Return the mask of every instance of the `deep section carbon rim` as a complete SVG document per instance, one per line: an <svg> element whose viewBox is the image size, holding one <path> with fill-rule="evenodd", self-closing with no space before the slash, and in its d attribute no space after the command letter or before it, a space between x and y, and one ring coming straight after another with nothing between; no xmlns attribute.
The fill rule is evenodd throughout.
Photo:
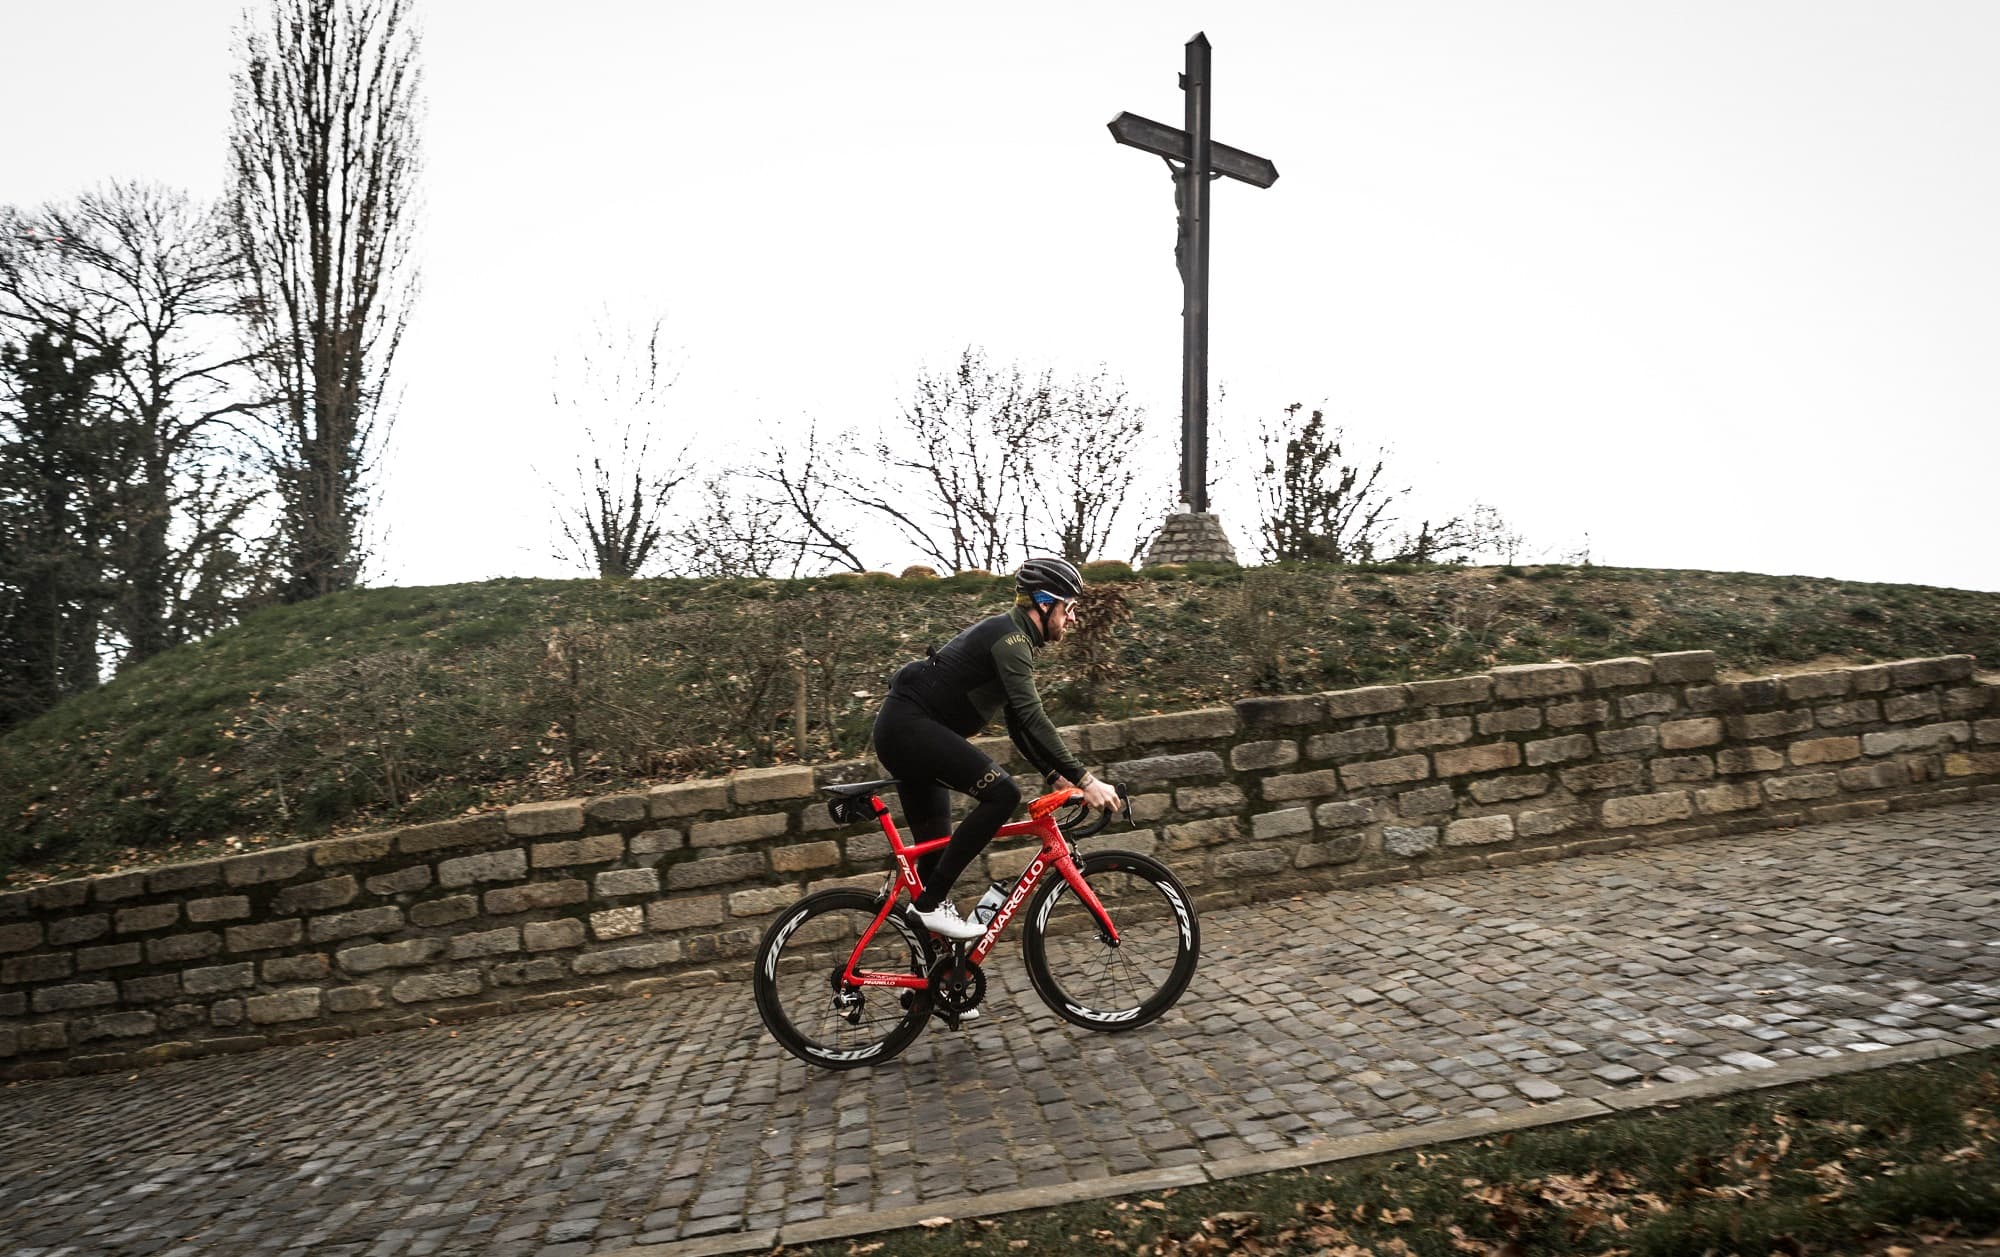
<svg viewBox="0 0 2000 1257"><path fill-rule="evenodd" d="M819 1066L841 1069L877 1063L895 1056L922 1031L931 1003L931 993L890 987L849 988L840 980L847 958L878 912L879 899L859 890L829 890L808 896L779 915L767 932L757 954L754 982L758 1010L771 1035L792 1054ZM928 945L893 912L862 953L858 968L880 972L924 974L929 957Z"/></svg>
<svg viewBox="0 0 2000 1257"><path fill-rule="evenodd" d="M1078 866L1116 925L1120 940L1113 946L1089 909L1061 877L1051 878L1029 906L1024 947L1031 979L1043 1001L1067 1020L1096 1030L1117 1031L1148 1024L1172 1006L1191 979L1198 958L1199 934L1196 912L1184 889L1163 865L1137 853L1108 851L1083 856Z"/></svg>

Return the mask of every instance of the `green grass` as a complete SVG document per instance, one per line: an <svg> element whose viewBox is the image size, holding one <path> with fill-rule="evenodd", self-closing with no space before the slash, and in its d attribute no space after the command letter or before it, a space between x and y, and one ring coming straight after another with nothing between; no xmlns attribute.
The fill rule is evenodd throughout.
<svg viewBox="0 0 2000 1257"><path fill-rule="evenodd" d="M959 1257L966 1253L1118 1252L1151 1257L1225 1253L1487 1255L1627 1254L1631 1257L1682 1257L1689 1254L1845 1253L1870 1240L1929 1232L1984 1236L2000 1230L2000 1052L1989 1051L1947 1060L1866 1072L1824 1082L1306 1169L1235 1179L1200 1187L961 1221L783 1252L794 1254L872 1253L884 1257Z"/></svg>
<svg viewBox="0 0 2000 1257"><path fill-rule="evenodd" d="M719 772L740 764L860 756L887 672L1009 600L1009 578L973 575L914 581L875 575L795 581L564 581L511 579L456 586L362 590L263 612L211 638L160 655L0 738L0 873L44 877L216 852L228 840L283 842L343 828L421 821L486 807ZM1255 692L1302 692L1480 671L1492 665L1689 649L1716 649L1725 667L1747 672L1959 652L2000 659L2000 594L1762 575L1559 566L1485 569L1290 565L1242 570L1206 565L1151 570L1118 585L1132 611L1109 647L1112 675L1091 685L1073 651L1052 650L1041 667L1043 695L1060 724L1213 704ZM807 672L808 745L792 744L797 665Z"/></svg>

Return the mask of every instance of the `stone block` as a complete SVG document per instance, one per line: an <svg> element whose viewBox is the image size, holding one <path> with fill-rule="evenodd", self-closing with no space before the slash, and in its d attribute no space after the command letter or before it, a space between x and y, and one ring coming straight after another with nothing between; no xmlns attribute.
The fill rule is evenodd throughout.
<svg viewBox="0 0 2000 1257"><path fill-rule="evenodd" d="M1346 731L1316 735L1308 740L1306 748L1308 757L1316 760L1329 758L1377 753L1388 749L1390 740L1388 726L1369 725Z"/></svg>
<svg viewBox="0 0 2000 1257"><path fill-rule="evenodd" d="M1174 791L1175 809L1184 814L1199 814L1208 812L1241 810L1247 802L1240 788L1231 782L1217 785L1178 788Z"/></svg>
<svg viewBox="0 0 2000 1257"><path fill-rule="evenodd" d="M536 952L581 946L585 938L584 922L573 917L551 921L531 923L522 927L522 941L526 950Z"/></svg>
<svg viewBox="0 0 2000 1257"><path fill-rule="evenodd" d="M169 927L177 923L180 916L180 903L170 902L121 909L115 912L115 931L120 934L141 932Z"/></svg>
<svg viewBox="0 0 2000 1257"><path fill-rule="evenodd" d="M1408 703L1407 687L1400 685L1389 685L1332 692L1321 695L1330 718L1343 719L1382 714L1403 709Z"/></svg>
<svg viewBox="0 0 2000 1257"><path fill-rule="evenodd" d="M210 1024L217 1027L234 1027L242 1024L244 1013L242 1000L234 998L216 1000L210 1005L209 1012ZM257 1042L255 1046L262 1046L261 1042Z"/></svg>
<svg viewBox="0 0 2000 1257"><path fill-rule="evenodd" d="M313 918L309 921L309 936L314 943L342 940L353 937L394 932L404 927L404 911L399 906L384 906Z"/></svg>
<svg viewBox="0 0 2000 1257"><path fill-rule="evenodd" d="M1837 774L1832 772L1786 777L1771 778L1764 781L1763 786L1766 796L1774 802L1806 800L1826 797L1837 793L1839 789Z"/></svg>
<svg viewBox="0 0 2000 1257"><path fill-rule="evenodd" d="M1167 827L1164 833L1165 845L1172 850L1187 850L1224 843L1240 841L1244 835L1241 819L1234 817L1218 817L1187 822Z"/></svg>
<svg viewBox="0 0 2000 1257"><path fill-rule="evenodd" d="M1518 766L1521 762L1521 747L1513 742L1501 742L1435 752L1437 776L1454 776L1501 770Z"/></svg>
<svg viewBox="0 0 2000 1257"><path fill-rule="evenodd" d="M154 894L176 893L218 884L222 881L221 860L211 860L198 862L171 865L151 870L147 877L148 892Z"/></svg>
<svg viewBox="0 0 2000 1257"><path fill-rule="evenodd" d="M1263 780L1262 787L1265 800L1271 802L1282 802L1340 793L1340 779L1333 768L1300 773L1270 776ZM1411 757L1422 764L1423 756Z"/></svg>
<svg viewBox="0 0 2000 1257"><path fill-rule="evenodd" d="M349 874L319 881L289 886L280 891L273 901L272 911L282 915L319 911L344 906L352 901L360 891L356 879Z"/></svg>
<svg viewBox="0 0 2000 1257"><path fill-rule="evenodd" d="M502 962L489 965L487 971L489 979L497 985L531 985L551 983L568 979L571 975L567 962L560 958L549 956L521 962Z"/></svg>
<svg viewBox="0 0 2000 1257"><path fill-rule="evenodd" d="M670 889L686 889L719 885L762 877L766 871L766 861L762 852L748 852L679 862L668 867L667 884Z"/></svg>
<svg viewBox="0 0 2000 1257"><path fill-rule="evenodd" d="M460 998L478 994L484 987L482 975L476 970L469 969L445 973L413 975L401 979L394 984L390 991L391 998L399 1003L408 1004L453 998Z"/></svg>
<svg viewBox="0 0 2000 1257"><path fill-rule="evenodd" d="M143 956L141 944L135 942L103 946L81 948L75 954L76 969L82 972L125 966L141 963Z"/></svg>
<svg viewBox="0 0 2000 1257"><path fill-rule="evenodd" d="M146 893L147 872L142 871L100 876L78 884L90 892L95 903L117 902L138 897ZM41 888L44 892L55 891L54 887Z"/></svg>
<svg viewBox="0 0 2000 1257"><path fill-rule="evenodd" d="M479 901L474 895L456 895L422 902L411 905L408 912L411 923L424 928L432 928L453 923L477 915L479 911Z"/></svg>
<svg viewBox="0 0 2000 1257"><path fill-rule="evenodd" d="M1795 766L1806 766L1824 763L1840 762L1859 758L1861 754L1860 738L1852 736L1835 736L1810 739L1793 742L1788 749L1789 761Z"/></svg>
<svg viewBox="0 0 2000 1257"><path fill-rule="evenodd" d="M1983 686L1975 686L1946 690L1942 696L1943 714L1951 718L1966 718L1981 715L1987 710L1989 703L1989 694L1995 691Z"/></svg>
<svg viewBox="0 0 2000 1257"><path fill-rule="evenodd" d="M1297 742L1288 739L1243 743L1231 749L1229 760L1231 768L1236 771L1263 771L1295 764L1299 758L1299 748Z"/></svg>
<svg viewBox="0 0 2000 1257"><path fill-rule="evenodd" d="M1689 719L1663 722L1658 728L1660 747L1667 750L1692 749L1714 745L1722 741L1724 736L1723 720L1715 717L1697 717Z"/></svg>
<svg viewBox="0 0 2000 1257"><path fill-rule="evenodd" d="M1396 797L1396 809L1403 817L1420 817L1453 811L1458 803L1454 788L1447 783L1403 792Z"/></svg>
<svg viewBox="0 0 2000 1257"><path fill-rule="evenodd" d="M698 780L656 786L647 793L650 816L655 820L690 816L705 812L725 810L729 805L728 782L715 780Z"/></svg>
<svg viewBox="0 0 2000 1257"><path fill-rule="evenodd" d="M1839 771L1837 775L1841 789L1849 791L1868 791L1893 788L1909 783L1909 773L1903 765L1895 762L1880 762L1872 764L1852 766Z"/></svg>
<svg viewBox="0 0 2000 1257"><path fill-rule="evenodd" d="M1171 795L1163 792L1129 795L1128 802L1134 823L1142 825L1156 822L1163 819L1171 809ZM850 858L854 858L853 846L850 842L849 852ZM886 841L883 848L886 855Z"/></svg>
<svg viewBox="0 0 2000 1257"><path fill-rule="evenodd" d="M1109 779L1131 789L1168 782L1179 778L1223 775L1225 768L1221 755L1211 751L1154 756L1120 762L1109 766L1104 775Z"/></svg>
<svg viewBox="0 0 2000 1257"><path fill-rule="evenodd" d="M157 1016L150 1012L123 1012L83 1019L71 1028L73 1040L78 1044L108 1037L137 1037L154 1034L157 1029Z"/></svg>
<svg viewBox="0 0 2000 1257"><path fill-rule="evenodd" d="M1477 727L1482 735L1540 730L1543 726L1543 713L1540 707L1525 705L1478 714Z"/></svg>
<svg viewBox="0 0 2000 1257"><path fill-rule="evenodd" d="M1288 852L1278 848L1252 849L1235 848L1218 852L1212 858L1212 867L1216 877L1266 876L1282 872L1292 865Z"/></svg>
<svg viewBox="0 0 2000 1257"><path fill-rule="evenodd" d="M484 909L488 914L502 915L523 911L565 906L584 902L588 897L588 884L580 879L564 879L496 889L485 892L483 899Z"/></svg>
<svg viewBox="0 0 2000 1257"><path fill-rule="evenodd" d="M333 867L349 864L370 863L386 858L394 847L394 832L361 835L327 840L311 844L313 863L319 867Z"/></svg>
<svg viewBox="0 0 2000 1257"><path fill-rule="evenodd" d="M396 851L406 855L428 854L435 851L489 845L500 842L507 834L505 815L498 811L404 828L396 832Z"/></svg>
<svg viewBox="0 0 2000 1257"><path fill-rule="evenodd" d="M1440 707L1482 703L1491 700L1493 686L1492 677L1485 675L1470 676L1408 683L1407 690L1411 703L1418 706Z"/></svg>
<svg viewBox="0 0 2000 1257"><path fill-rule="evenodd" d="M1769 712L1730 716L1725 719L1725 725L1732 737L1746 740L1771 738L1809 732L1813 727L1813 716L1809 710L1780 710Z"/></svg>
<svg viewBox="0 0 2000 1257"><path fill-rule="evenodd" d="M516 927L507 927L498 929L472 932L453 936L448 941L448 957L453 960L514 954L522 949L521 931ZM641 915L634 909L635 916Z"/></svg>
<svg viewBox="0 0 2000 1257"><path fill-rule="evenodd" d="M1853 692L1859 694L1884 692L1891 687L1890 665L1884 664L1866 665L1848 669Z"/></svg>
<svg viewBox="0 0 2000 1257"><path fill-rule="evenodd" d="M1944 757L1944 772L1947 777L1979 776L2000 773L2000 751L1953 752Z"/></svg>
<svg viewBox="0 0 2000 1257"><path fill-rule="evenodd" d="M1690 818L1693 814L1690 794L1684 790L1606 799L1599 807L1604 826L1610 828L1649 826Z"/></svg>
<svg viewBox="0 0 2000 1257"><path fill-rule="evenodd" d="M769 853L772 869L779 873L795 873L835 866L841 861L840 845L830 840L825 840L772 849Z"/></svg>
<svg viewBox="0 0 2000 1257"><path fill-rule="evenodd" d="M1532 741L1525 744L1526 763L1530 766L1542 766L1589 758L1595 754L1595 745L1591 735L1579 733Z"/></svg>
<svg viewBox="0 0 2000 1257"><path fill-rule="evenodd" d="M1383 850L1389 855L1401 858L1415 858L1429 853L1438 847L1440 829L1436 826L1407 827L1403 826L1385 826L1383 830Z"/></svg>
<svg viewBox="0 0 2000 1257"><path fill-rule="evenodd" d="M1515 832L1514 819L1508 815L1503 814L1456 820L1445 826L1444 845L1455 846L1487 845L1513 839Z"/></svg>
<svg viewBox="0 0 2000 1257"><path fill-rule="evenodd" d="M41 885L25 892L14 892L0 896L0 904L6 904L5 916L12 917L25 916L29 908L44 912L66 910L82 906L97 884L109 879L97 879L64 881ZM128 881L136 877L134 895L144 892L143 875L124 875ZM98 902L106 902L103 896L99 894Z"/></svg>
<svg viewBox="0 0 2000 1257"><path fill-rule="evenodd" d="M1659 682L1672 684L1709 682L1716 676L1717 660L1715 652L1703 650L1666 653L1651 655L1654 677Z"/></svg>
<svg viewBox="0 0 2000 1257"><path fill-rule="evenodd" d="M757 888L732 893L728 897L729 914L734 917L754 917L780 911L789 906L799 898L800 893L797 886L788 886Z"/></svg>
<svg viewBox="0 0 2000 1257"><path fill-rule="evenodd" d="M1792 675L1778 678L1785 698L1789 703L1829 698L1844 698L1850 693L1851 677L1846 669Z"/></svg>
<svg viewBox="0 0 2000 1257"><path fill-rule="evenodd" d="M364 885L369 894L382 898L424 889L432 883L432 872L430 866L423 864L416 864L389 873L374 875L367 878Z"/></svg>
<svg viewBox="0 0 2000 1257"><path fill-rule="evenodd" d="M460 888L486 882L519 881L528 876L528 854L526 848L516 847L445 859L437 864L437 882L443 888Z"/></svg>
<svg viewBox="0 0 2000 1257"><path fill-rule="evenodd" d="M248 898L244 896L221 896L189 901L186 905L187 916L191 922L202 923L239 919L248 916L250 911Z"/></svg>
<svg viewBox="0 0 2000 1257"><path fill-rule="evenodd" d="M430 963L445 955L446 941L439 938L427 937L386 944L380 943L363 944L339 950L334 954L334 961L345 972L357 975L380 971L389 968L412 967Z"/></svg>
<svg viewBox="0 0 2000 1257"><path fill-rule="evenodd" d="M1965 722L1943 722L1919 727L1862 734L1860 741L1861 748L1869 757L1906 752L1920 752L1946 749L1969 742L1972 736L1971 724Z"/></svg>
<svg viewBox="0 0 2000 1257"><path fill-rule="evenodd" d="M585 823L606 826L621 826L641 823L648 819L648 800L645 794L632 793L591 798L585 805Z"/></svg>
<svg viewBox="0 0 2000 1257"><path fill-rule="evenodd" d="M309 867L310 853L306 847L294 846L266 852L235 857L221 862L225 881L232 888L285 880L305 871Z"/></svg>
<svg viewBox="0 0 2000 1257"><path fill-rule="evenodd" d="M594 892L601 897L614 897L641 894L656 894L659 889L659 872L653 868L634 868L607 871L597 874L594 880Z"/></svg>
<svg viewBox="0 0 2000 1257"><path fill-rule="evenodd" d="M1872 723L1881 720L1880 701L1873 699L1858 699L1852 701L1822 706L1814 710L1815 721L1821 728L1841 728L1857 724Z"/></svg>
<svg viewBox="0 0 2000 1257"><path fill-rule="evenodd" d="M1473 782L1470 787L1471 796L1479 803L1490 804L1540 796L1547 792L1552 782L1546 773L1531 773L1488 778Z"/></svg>
<svg viewBox="0 0 2000 1257"><path fill-rule="evenodd" d="M1587 675L1582 667L1566 663L1547 663L1509 666L1493 669L1494 697L1504 700L1552 697L1583 692Z"/></svg>
<svg viewBox="0 0 2000 1257"><path fill-rule="evenodd" d="M1230 707L1218 707L1132 718L1122 722L1128 743L1144 745L1236 737L1240 727L1236 711Z"/></svg>
<svg viewBox="0 0 2000 1257"><path fill-rule="evenodd" d="M377 987L357 985L327 989L323 993L324 1006L328 1012L336 1014L375 1010L386 1006L383 994Z"/></svg>
<svg viewBox="0 0 2000 1257"><path fill-rule="evenodd" d="M37 955L13 957L0 962L0 982L11 987L34 982L49 981L71 976L76 959L71 953L45 953Z"/></svg>
<svg viewBox="0 0 2000 1257"><path fill-rule="evenodd" d="M1473 722L1470 716L1456 716L1408 722L1394 727L1393 732L1395 745L1398 750L1410 750L1441 746L1455 746L1469 741L1473 733Z"/></svg>
<svg viewBox="0 0 2000 1257"><path fill-rule="evenodd" d="M1350 834L1332 838L1323 842L1301 844L1293 858L1294 867L1305 869L1353 862L1361 857L1365 849L1364 837L1359 834Z"/></svg>
<svg viewBox="0 0 2000 1257"><path fill-rule="evenodd" d="M297 955L271 958L262 963L262 978L266 983L301 982L320 980L328 976L330 969L328 958L324 953L307 953Z"/></svg>
<svg viewBox="0 0 2000 1257"><path fill-rule="evenodd" d="M1651 726L1640 726L1630 728L1601 731L1594 736L1598 753L1609 755L1649 754L1658 747L1659 737L1657 729Z"/></svg>
<svg viewBox="0 0 2000 1257"><path fill-rule="evenodd" d="M592 913L589 918L592 936L600 940L606 940L637 935L646 932L644 910L642 906L634 906L610 909Z"/></svg>
<svg viewBox="0 0 2000 1257"><path fill-rule="evenodd" d="M20 1027L20 1050L24 1052L43 1051L58 1049L68 1046L68 1037L66 1023L55 1021Z"/></svg>
<svg viewBox="0 0 2000 1257"><path fill-rule="evenodd" d="M1891 723L1934 718L1942 715L1942 707L1939 695L1932 692L1917 693L1891 696L1882 701L1883 718Z"/></svg>
<svg viewBox="0 0 2000 1257"><path fill-rule="evenodd" d="M530 866L537 869L612 862L622 858L625 852L625 840L621 834L605 834L585 838L531 844L530 850Z"/></svg>
<svg viewBox="0 0 2000 1257"><path fill-rule="evenodd" d="M1761 789L1756 782L1740 782L1707 787L1694 792L1699 813L1706 815L1734 812L1759 808L1763 802Z"/></svg>
<svg viewBox="0 0 2000 1257"><path fill-rule="evenodd" d="M1633 760L1611 760L1561 769L1559 775L1563 786L1574 793L1634 787L1643 779L1644 770L1641 762Z"/></svg>
<svg viewBox="0 0 2000 1257"><path fill-rule="evenodd" d="M1550 704L1546 710L1547 722L1551 727L1562 728L1590 724L1603 723L1611 718L1611 703L1604 699L1586 699L1566 703Z"/></svg>
<svg viewBox="0 0 2000 1257"><path fill-rule="evenodd" d="M1122 725L1116 722L1104 722L1083 726L1081 748L1094 753L1118 749L1127 743ZM827 784L822 778L821 784Z"/></svg>
<svg viewBox="0 0 2000 1257"><path fill-rule="evenodd" d="M1427 756L1419 754L1345 765L1338 770L1339 780L1348 789L1363 789L1376 786L1393 785L1427 779L1431 775ZM1298 788L1316 784L1317 778L1332 777L1334 770L1323 770L1318 773L1299 774L1299 778L1314 781L1300 781ZM1266 797L1275 800L1280 796L1272 794L1273 782L1299 779L1267 778L1265 783ZM1335 793L1333 789L1314 789L1311 793L1326 794ZM1302 794L1287 794L1282 797L1308 797Z"/></svg>
<svg viewBox="0 0 2000 1257"><path fill-rule="evenodd" d="M1601 690L1649 685L1654 681L1654 669L1650 660L1640 657L1622 657L1592 662L1585 665L1593 689Z"/></svg>
<svg viewBox="0 0 2000 1257"><path fill-rule="evenodd" d="M1617 706L1620 718L1629 720L1651 715L1663 715L1671 713L1677 709L1679 703L1672 693L1657 691L1644 691L1617 697Z"/></svg>
<svg viewBox="0 0 2000 1257"><path fill-rule="evenodd" d="M224 965L187 969L181 975L186 994L199 996L216 994L253 987L256 981L254 965L251 961Z"/></svg>
<svg viewBox="0 0 2000 1257"><path fill-rule="evenodd" d="M110 932L109 914L85 914L61 918L50 922L47 927L47 937L50 946L63 947L93 940ZM19 950L34 946L39 940L11 947L0 945L0 951ZM38 925L30 923L23 926L7 928L40 930ZM15 940L30 936L17 933ZM0 929L0 937L4 937L5 931Z"/></svg>
<svg viewBox="0 0 2000 1257"><path fill-rule="evenodd" d="M320 1015L321 1007L321 991L316 988L303 988L266 995L249 997L244 1000L244 1014L252 1025L265 1025L313 1019Z"/></svg>
<svg viewBox="0 0 2000 1257"><path fill-rule="evenodd" d="M769 813L695 823L690 830L689 841L693 847L727 846L782 836L789 826L789 815L782 813Z"/></svg>
<svg viewBox="0 0 2000 1257"><path fill-rule="evenodd" d="M1313 825L1310 808L1297 807L1253 815L1251 819L1251 832L1254 840L1266 840L1312 832Z"/></svg>
<svg viewBox="0 0 2000 1257"><path fill-rule="evenodd" d="M584 798L519 804L505 809L506 834L511 837L529 838L582 833L585 823Z"/></svg>
<svg viewBox="0 0 2000 1257"><path fill-rule="evenodd" d="M649 829L633 836L630 841L630 854L635 857L652 856L680 849L684 842L684 834L680 830L662 827ZM801 816L825 818L824 810L808 809Z"/></svg>
<svg viewBox="0 0 2000 1257"><path fill-rule="evenodd" d="M1967 680L1973 675L1973 656L1960 654L1949 656L1893 662L1888 665L1891 685L1896 689Z"/></svg>
<svg viewBox="0 0 2000 1257"><path fill-rule="evenodd" d="M1784 766L1784 758L1778 751L1765 747L1729 747L1719 749L1714 756L1718 772L1728 775L1773 772Z"/></svg>
<svg viewBox="0 0 2000 1257"><path fill-rule="evenodd" d="M2000 743L2000 718L1977 721L1973 726L1976 739L1982 745L1994 743Z"/></svg>
<svg viewBox="0 0 2000 1257"><path fill-rule="evenodd" d="M31 921L0 926L0 954L29 950L42 944L44 937L44 928L41 923Z"/></svg>
<svg viewBox="0 0 2000 1257"><path fill-rule="evenodd" d="M1017 846L1004 849L988 848L985 859L985 873L988 880L1010 880L1018 877L1039 852L1039 846ZM1149 851L1157 847L1157 837L1150 831L1138 831L1119 836L1120 847L1129 846L1132 839L1143 838ZM880 879L872 889L880 889Z"/></svg>
<svg viewBox="0 0 2000 1257"><path fill-rule="evenodd" d="M229 927L225 934L227 950L240 953L295 945L304 939L303 923L296 918Z"/></svg>
<svg viewBox="0 0 2000 1257"><path fill-rule="evenodd" d="M177 963L211 957L221 952L221 938L211 930L202 932L164 936L146 940L147 959L153 963Z"/></svg>
<svg viewBox="0 0 2000 1257"><path fill-rule="evenodd" d="M1704 754L1691 756L1661 757L1651 761L1649 767L1653 782L1658 785L1711 780L1715 776L1713 760Z"/></svg>
<svg viewBox="0 0 2000 1257"><path fill-rule="evenodd" d="M1357 827L1371 823L1374 818L1374 805L1366 801L1338 801L1320 804L1314 811L1315 821L1322 829L1337 829Z"/></svg>
<svg viewBox="0 0 2000 1257"><path fill-rule="evenodd" d="M1256 730L1315 724L1327 717L1323 699L1317 695L1298 695L1248 698L1239 700L1234 704L1235 713L1244 728Z"/></svg>
<svg viewBox="0 0 2000 1257"><path fill-rule="evenodd" d="M661 940L651 942L582 954L572 959L571 968L577 975L593 975L629 970L655 968L679 959L681 948L675 940Z"/></svg>
<svg viewBox="0 0 2000 1257"><path fill-rule="evenodd" d="M731 773L727 780L734 803L740 806L810 797L815 791L814 772L810 765L785 765L774 767L743 769Z"/></svg>
<svg viewBox="0 0 2000 1257"><path fill-rule="evenodd" d="M155 1003L178 998L181 994L181 973L165 973L150 976L123 980L120 984L121 998L125 1004L146 1003Z"/></svg>

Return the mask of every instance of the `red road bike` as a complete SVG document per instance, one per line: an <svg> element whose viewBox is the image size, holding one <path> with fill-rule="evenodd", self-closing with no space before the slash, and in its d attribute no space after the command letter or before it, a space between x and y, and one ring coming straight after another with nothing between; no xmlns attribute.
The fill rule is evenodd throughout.
<svg viewBox="0 0 2000 1257"><path fill-rule="evenodd" d="M1107 850L1078 854L1074 841L1101 830L1111 813L1086 821L1078 790L1064 789L1031 801L1028 820L1002 826L995 838L1037 836L1042 848L1010 885L979 938L966 942L944 941L906 919L898 904L922 893L915 860L946 845L948 837L906 846L877 792L898 784L891 780L825 787L835 821L879 820L896 863L881 893L835 887L806 895L773 920L757 950L753 982L758 1010L772 1036L790 1053L822 1068L845 1069L887 1061L912 1043L934 1014L953 1029L986 995L982 964L1025 904L1024 957L1035 991L1052 1010L1073 1024L1108 1033L1136 1029L1163 1015L1183 993L1197 965L1200 927L1191 897L1164 864L1138 852Z"/></svg>

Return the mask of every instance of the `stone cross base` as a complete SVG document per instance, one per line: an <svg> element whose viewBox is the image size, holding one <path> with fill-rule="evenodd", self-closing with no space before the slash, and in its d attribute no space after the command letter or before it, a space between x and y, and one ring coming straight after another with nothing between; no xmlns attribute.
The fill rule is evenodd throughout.
<svg viewBox="0 0 2000 1257"><path fill-rule="evenodd" d="M1179 513L1170 515L1147 551L1145 561L1148 567L1169 563L1216 562L1236 565L1236 556L1218 517L1212 513Z"/></svg>

